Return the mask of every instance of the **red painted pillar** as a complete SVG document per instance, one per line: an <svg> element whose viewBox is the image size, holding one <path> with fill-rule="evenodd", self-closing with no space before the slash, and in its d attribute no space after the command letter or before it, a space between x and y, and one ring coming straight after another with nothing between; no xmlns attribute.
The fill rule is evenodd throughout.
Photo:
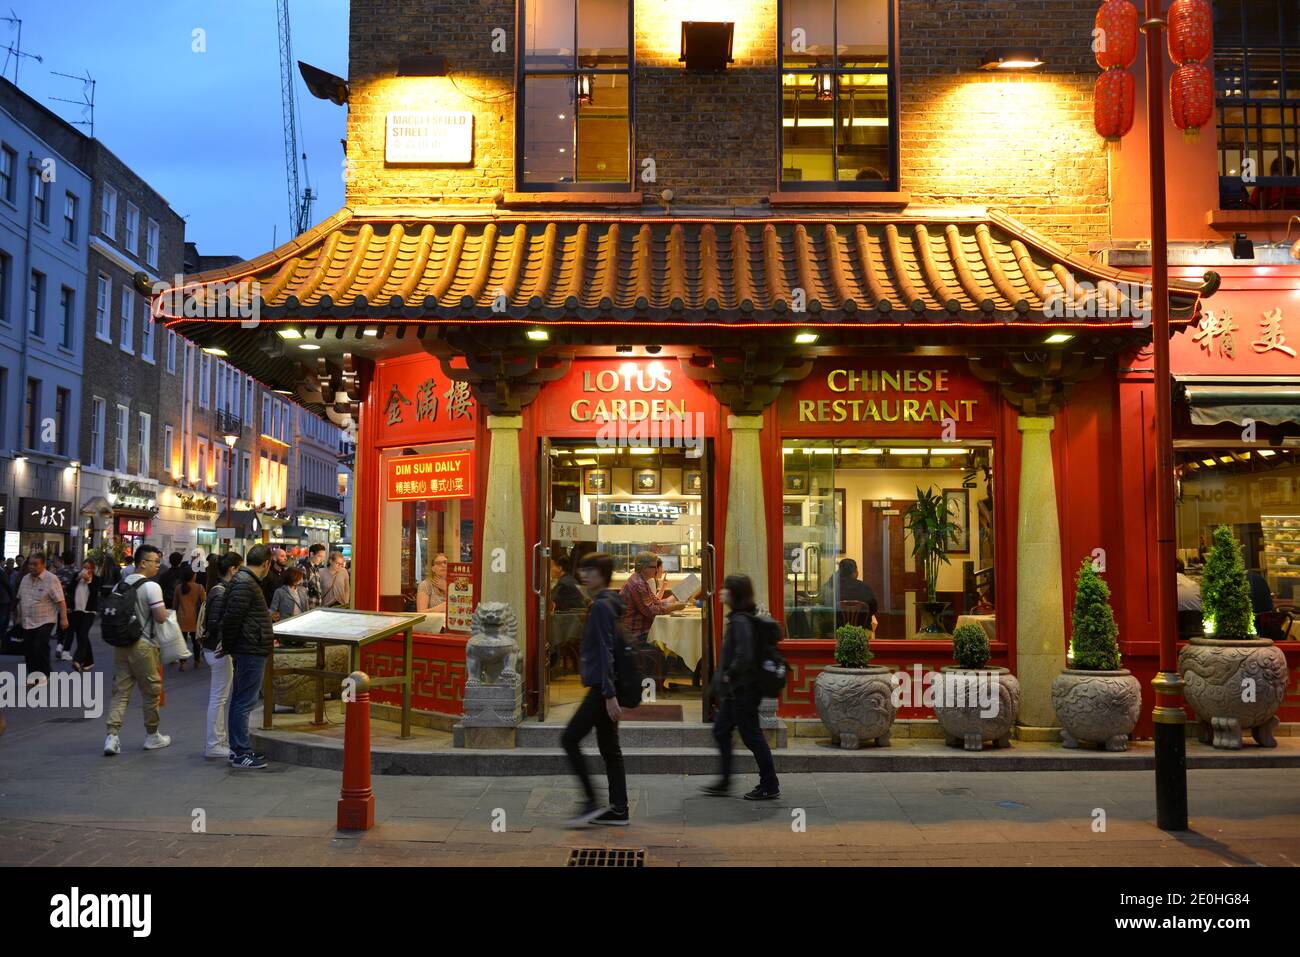
<svg viewBox="0 0 1300 957"><path fill-rule="evenodd" d="M370 687L368 675L360 671L351 673L350 679L354 684L355 696L346 706L343 777L341 795L337 808L337 829L342 830L368 830L374 826L374 800L370 776Z"/></svg>

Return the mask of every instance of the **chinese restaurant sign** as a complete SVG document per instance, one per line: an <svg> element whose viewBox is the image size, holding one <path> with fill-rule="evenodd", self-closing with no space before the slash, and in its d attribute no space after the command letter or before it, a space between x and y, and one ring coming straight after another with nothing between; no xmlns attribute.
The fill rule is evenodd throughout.
<svg viewBox="0 0 1300 957"><path fill-rule="evenodd" d="M543 431L549 435L599 436L609 431L611 439L648 444L676 444L675 440L714 433L718 405L705 385L687 377L676 359L657 360L575 360L566 375L544 388L538 401Z"/></svg>
<svg viewBox="0 0 1300 957"><path fill-rule="evenodd" d="M470 164L473 158L473 137L474 115L467 112L414 112L404 111L388 113L386 119L386 138L385 161L396 164Z"/></svg>
<svg viewBox="0 0 1300 957"><path fill-rule="evenodd" d="M1300 375L1300 290L1275 289L1264 291L1221 291L1202 303L1202 314L1198 326L1171 338L1170 357L1172 372L1180 374Z"/></svg>
<svg viewBox="0 0 1300 957"><path fill-rule="evenodd" d="M48 500L32 498L20 498L21 530L28 532L50 531L63 532L69 528L72 509L70 502Z"/></svg>
<svg viewBox="0 0 1300 957"><path fill-rule="evenodd" d="M783 389L779 404L779 423L785 435L940 438L947 428L956 439L993 434L997 401L987 384L973 376L960 356L911 359L831 358L817 360L810 376Z"/></svg>
<svg viewBox="0 0 1300 957"><path fill-rule="evenodd" d="M378 370L376 394L379 404L376 445L419 444L437 441L472 438L474 434L475 405L468 383L453 381L444 374L438 362L427 356L383 362Z"/></svg>
<svg viewBox="0 0 1300 957"><path fill-rule="evenodd" d="M391 501L448 499L468 498L472 496L472 451L466 450L451 453L417 456L395 456L387 460L386 469L387 499Z"/></svg>
<svg viewBox="0 0 1300 957"><path fill-rule="evenodd" d="M449 563L447 573L448 589L447 593L446 630L450 632L469 633L473 608L472 564L468 563Z"/></svg>

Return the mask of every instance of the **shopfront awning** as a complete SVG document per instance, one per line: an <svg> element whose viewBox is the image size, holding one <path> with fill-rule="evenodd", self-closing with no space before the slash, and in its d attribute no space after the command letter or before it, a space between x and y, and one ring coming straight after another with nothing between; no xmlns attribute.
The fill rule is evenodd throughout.
<svg viewBox="0 0 1300 957"><path fill-rule="evenodd" d="M1277 376L1244 378L1220 376L1175 376L1177 384L1187 403L1191 424L1208 426L1229 423L1239 424L1248 419L1271 426L1300 422L1300 376Z"/></svg>
<svg viewBox="0 0 1300 957"><path fill-rule="evenodd" d="M89 516L110 517L113 513L113 507L104 496L92 496L81 506L81 514Z"/></svg>

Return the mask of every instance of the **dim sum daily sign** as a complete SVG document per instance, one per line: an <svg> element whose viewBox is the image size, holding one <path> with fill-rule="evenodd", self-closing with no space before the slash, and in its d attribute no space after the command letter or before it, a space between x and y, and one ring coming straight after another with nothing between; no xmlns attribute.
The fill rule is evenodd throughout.
<svg viewBox="0 0 1300 957"><path fill-rule="evenodd" d="M419 456L399 456L388 459L386 473L387 500L392 501L469 498L473 495L473 454L471 450Z"/></svg>

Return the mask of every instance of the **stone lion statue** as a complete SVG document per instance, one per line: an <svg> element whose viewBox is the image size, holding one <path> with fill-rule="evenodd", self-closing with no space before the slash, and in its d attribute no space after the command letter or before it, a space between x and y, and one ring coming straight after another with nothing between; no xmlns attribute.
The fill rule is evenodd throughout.
<svg viewBox="0 0 1300 957"><path fill-rule="evenodd" d="M516 671L519 649L516 641L517 617L507 602L480 602L471 618L471 637L466 646L467 685L485 685L517 683L519 677Z"/></svg>

